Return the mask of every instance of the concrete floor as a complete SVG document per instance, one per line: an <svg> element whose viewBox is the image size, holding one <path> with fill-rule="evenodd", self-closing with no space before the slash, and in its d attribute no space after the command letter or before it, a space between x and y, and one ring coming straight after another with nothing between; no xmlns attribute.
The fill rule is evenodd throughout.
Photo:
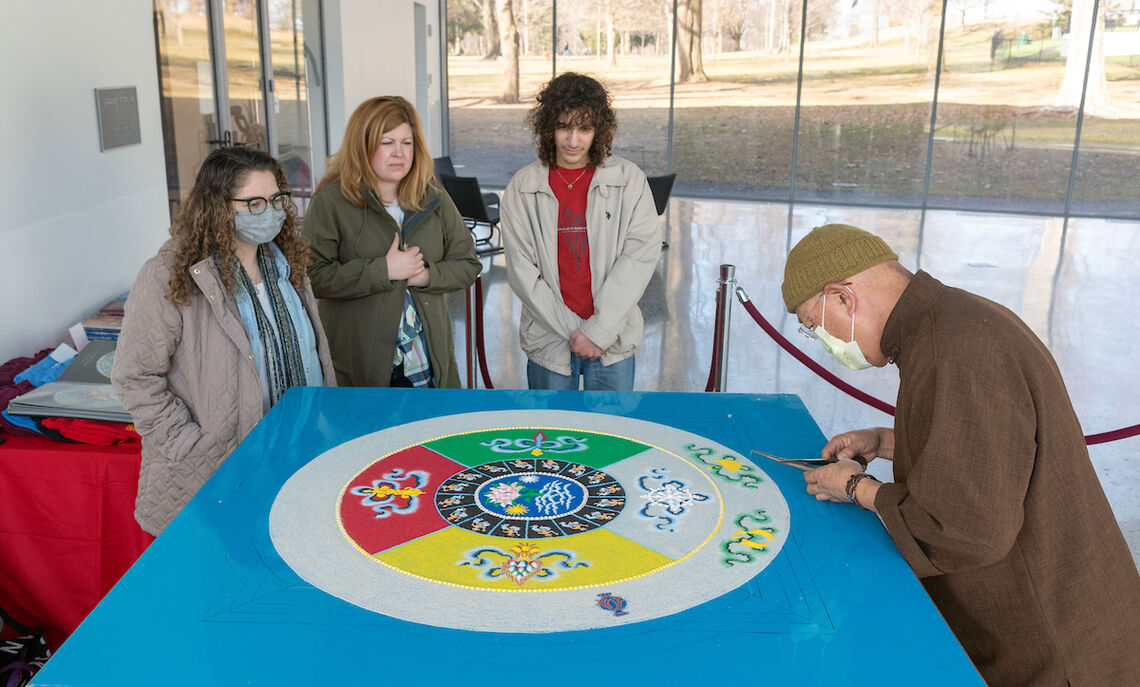
<svg viewBox="0 0 1140 687"><path fill-rule="evenodd" d="M1133 344L1140 339L1140 292L1134 279L1140 252L1140 222L1072 218L1066 230L1062 219L930 210L920 231L920 211L820 206L778 204L673 198L662 222L669 243L641 302L646 331L638 353L635 389L651 391L703 391L708 377L719 265L735 264L737 283L746 290L761 313L787 337L839 377L878 398L894 403L899 380L895 367L854 372L840 366L822 348L797 335L795 317L785 313L780 294L783 261L788 249L813 227L834 221L853 224L880 234L897 251L904 266L924 269L945 283L983 295L1016 311L1049 347L1058 363L1086 435L1140 423L1140 370ZM829 436L848 429L890 424L890 417L836 390L778 347L736 303L732 311L727 391L755 393L793 393L799 395L824 433ZM502 256L484 259L484 327L490 375L495 388L525 388L525 358L518 346L519 303L509 288ZM1089 447L1092 460L1135 558L1140 566L1140 436ZM465 371L462 293L451 297L458 363ZM882 478L890 478L890 462L876 460L871 470Z"/></svg>

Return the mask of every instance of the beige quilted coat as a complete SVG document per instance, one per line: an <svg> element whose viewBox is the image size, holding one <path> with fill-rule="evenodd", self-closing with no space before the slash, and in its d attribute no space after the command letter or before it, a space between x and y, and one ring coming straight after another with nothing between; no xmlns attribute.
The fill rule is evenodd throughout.
<svg viewBox="0 0 1140 687"><path fill-rule="evenodd" d="M157 536L184 506L263 416L262 391L247 333L239 317L234 296L226 291L211 257L190 267L196 290L192 290L189 307L176 306L165 298L175 256L171 240L141 268L126 304L123 330L117 344L112 376L113 387L132 416L142 440L142 461L135 515L142 528ZM301 297L312 322L326 385L335 386L332 363L311 290L307 282Z"/></svg>

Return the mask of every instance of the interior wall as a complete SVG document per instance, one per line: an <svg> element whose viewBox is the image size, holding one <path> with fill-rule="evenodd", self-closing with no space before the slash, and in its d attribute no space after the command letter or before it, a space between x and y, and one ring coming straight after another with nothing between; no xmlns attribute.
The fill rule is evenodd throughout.
<svg viewBox="0 0 1140 687"><path fill-rule="evenodd" d="M5 103L0 118L0 254L5 257L0 274L0 362L62 342L66 329L129 288L140 266L166 238L169 221L155 55L151 0L102 0L97 3L68 3L66 21L61 21L58 3L21 2L0 25L0 64L4 64ZM94 88L132 86L137 89L142 144L100 152Z"/></svg>
<svg viewBox="0 0 1140 687"><path fill-rule="evenodd" d="M414 0L327 0L324 4L324 34L328 68L328 98L330 155L339 149L347 119L358 104L368 98L383 95L399 95L415 103ZM426 8L430 34L428 38L429 102L436 106L442 102L439 43L443 31L439 24L441 0L419 0ZM428 145L436 156L442 148L439 117L420 112Z"/></svg>
<svg viewBox="0 0 1140 687"><path fill-rule="evenodd" d="M4 80L7 105L0 112L0 254L7 258L0 272L0 361L59 344L70 326L91 315L105 302L129 289L140 266L166 240L169 220L151 0L105 0L69 5L67 22L60 22L55 3L19 3L14 21L0 22L0 60L7 65ZM364 98L389 93L415 100L414 0L325 0L330 153L339 147L348 115ZM94 88L128 86L137 88L141 144L100 152ZM420 0L428 9L429 101L441 103L439 0ZM436 155L441 148L438 117L424 116L428 144Z"/></svg>

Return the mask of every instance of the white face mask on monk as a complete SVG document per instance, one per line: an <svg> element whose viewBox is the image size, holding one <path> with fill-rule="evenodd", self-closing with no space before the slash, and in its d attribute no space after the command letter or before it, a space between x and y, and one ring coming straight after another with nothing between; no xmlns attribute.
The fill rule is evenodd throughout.
<svg viewBox="0 0 1140 687"><path fill-rule="evenodd" d="M854 336L854 315L852 311L851 338L850 342L845 342L827 332L824 325L826 317L826 295L824 295L823 304L823 311L820 325L810 331L819 341L826 351L835 357L838 362L853 370L862 370L871 366L863 354ZM844 285L850 293L850 288Z"/></svg>

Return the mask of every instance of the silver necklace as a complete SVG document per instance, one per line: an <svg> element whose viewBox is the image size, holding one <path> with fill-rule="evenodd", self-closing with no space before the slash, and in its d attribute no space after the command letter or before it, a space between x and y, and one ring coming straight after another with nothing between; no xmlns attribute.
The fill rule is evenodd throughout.
<svg viewBox="0 0 1140 687"><path fill-rule="evenodd" d="M580 173L575 179L574 182L567 182L557 167L555 167L555 171L558 176L567 184L568 189L573 189L573 185L579 181L584 175L589 168L585 166Z"/></svg>

